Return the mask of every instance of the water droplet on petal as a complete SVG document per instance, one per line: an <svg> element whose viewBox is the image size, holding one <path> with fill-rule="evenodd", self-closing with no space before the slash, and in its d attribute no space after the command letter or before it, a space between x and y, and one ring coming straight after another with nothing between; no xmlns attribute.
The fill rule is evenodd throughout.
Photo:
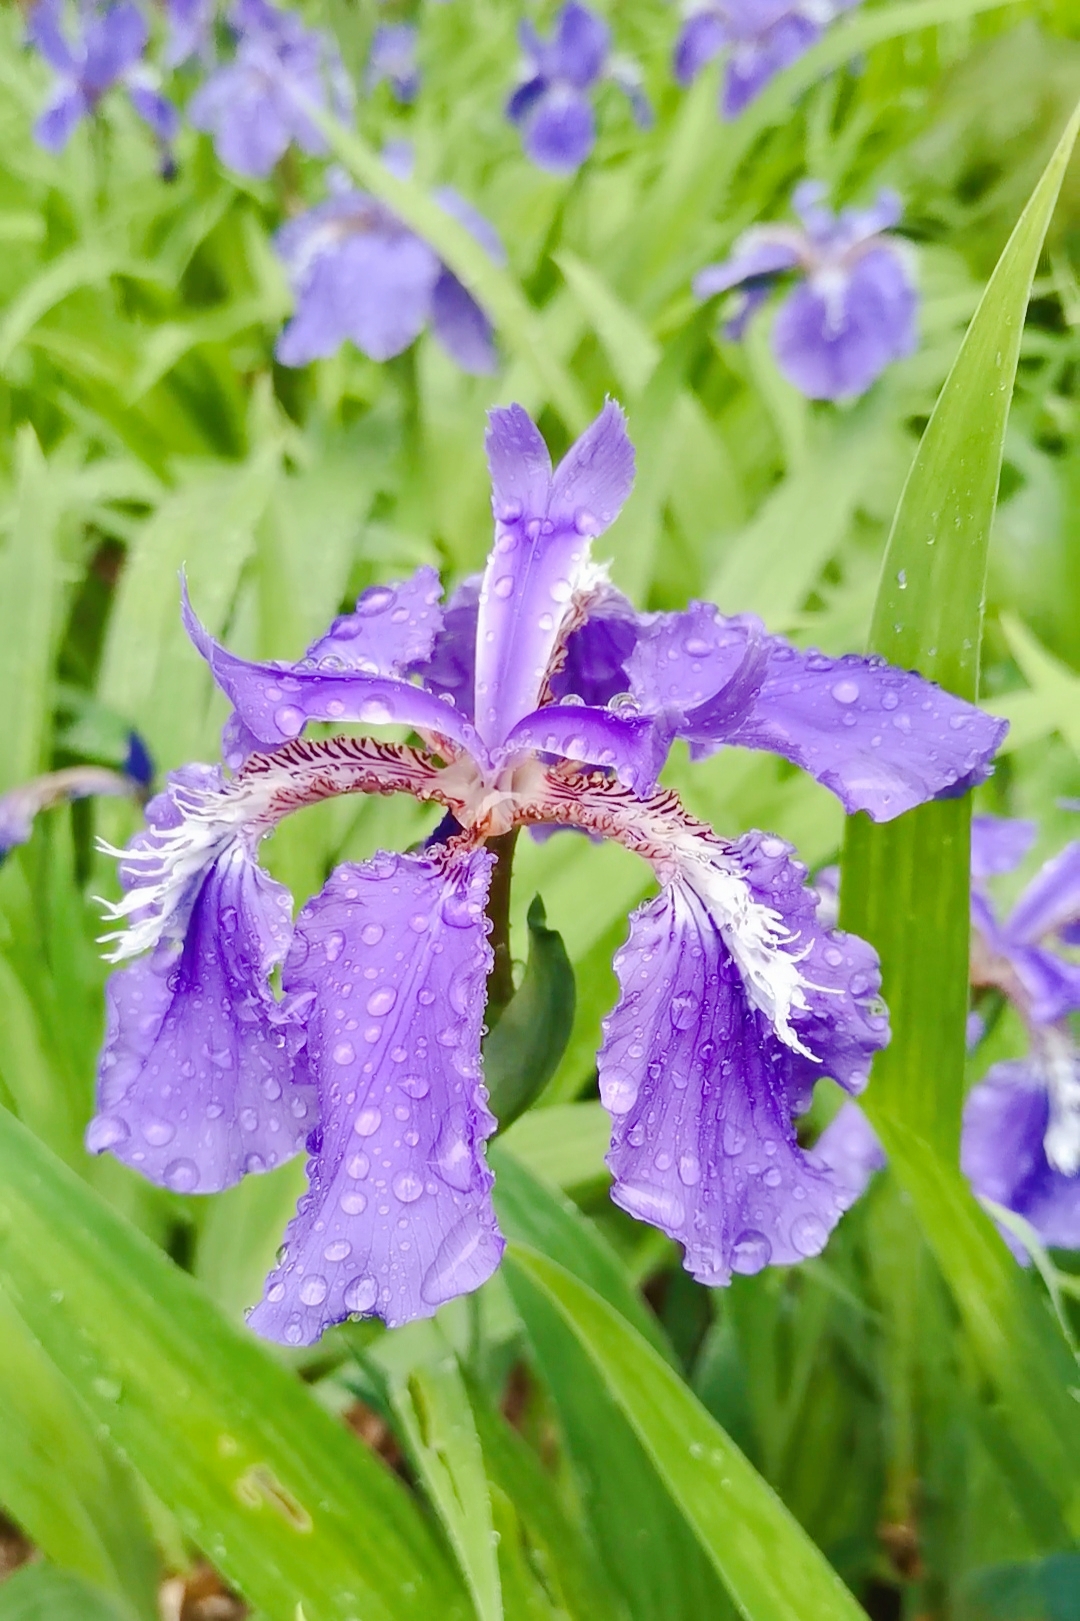
<svg viewBox="0 0 1080 1621"><path fill-rule="evenodd" d="M148 1143L155 1147L165 1146L175 1137L175 1127L171 1122L150 1118L143 1122L141 1128L142 1135Z"/></svg>
<svg viewBox="0 0 1080 1621"><path fill-rule="evenodd" d="M771 1244L764 1234L754 1230L744 1230L733 1244L731 1255L731 1266L734 1271L746 1275L757 1273L767 1264L771 1256Z"/></svg>
<svg viewBox="0 0 1080 1621"><path fill-rule="evenodd" d="M322 1304L326 1297L328 1291L327 1280L319 1274L314 1274L304 1279L299 1289L299 1298L306 1305L314 1307Z"/></svg>
<svg viewBox="0 0 1080 1621"><path fill-rule="evenodd" d="M354 1278L345 1288L342 1302L351 1313L364 1313L370 1311L377 1298L377 1285L374 1279L367 1277Z"/></svg>
<svg viewBox="0 0 1080 1621"><path fill-rule="evenodd" d="M505 600L512 594L514 587L514 580L512 575L506 574L497 579L492 587L494 595L501 600Z"/></svg>
<svg viewBox="0 0 1080 1621"><path fill-rule="evenodd" d="M350 1216L360 1216L367 1207L367 1198L362 1192L351 1190L340 1196L338 1203L343 1213Z"/></svg>
<svg viewBox="0 0 1080 1621"><path fill-rule="evenodd" d="M367 1107L358 1114L354 1123L354 1130L357 1135L366 1138L372 1136L378 1129L382 1121L381 1111L375 1107Z"/></svg>
<svg viewBox="0 0 1080 1621"><path fill-rule="evenodd" d="M324 948L326 959L330 962L336 961L340 955L345 943L345 938L343 932L334 930L327 937Z"/></svg>
<svg viewBox="0 0 1080 1621"><path fill-rule="evenodd" d="M618 1182L617 1187L617 1202L639 1219L668 1230L680 1228L685 1219L685 1207L680 1197L671 1189L633 1182Z"/></svg>
<svg viewBox="0 0 1080 1621"><path fill-rule="evenodd" d="M729 1157L735 1157L741 1153L746 1144L746 1133L733 1121L727 1121L724 1126L722 1138L723 1152Z"/></svg>
<svg viewBox="0 0 1080 1621"><path fill-rule="evenodd" d="M381 1017L390 1012L397 1001L397 993L394 988L387 986L374 991L366 1002L366 1012L373 1017Z"/></svg>
<svg viewBox="0 0 1080 1621"><path fill-rule="evenodd" d="M639 1090L639 1084L636 1078L619 1069L610 1069L601 1072L600 1079L601 1099L605 1108L612 1114L621 1115L628 1113L636 1102Z"/></svg>
<svg viewBox="0 0 1080 1621"><path fill-rule="evenodd" d="M806 1212L794 1221L790 1230L791 1241L794 1248L802 1255L809 1257L817 1255L825 1246L828 1236L828 1232L823 1222L811 1212Z"/></svg>
<svg viewBox="0 0 1080 1621"><path fill-rule="evenodd" d="M188 1193L194 1190L199 1180L199 1168L191 1158L179 1158L166 1165L163 1175L166 1185L175 1192Z"/></svg>
<svg viewBox="0 0 1080 1621"><path fill-rule="evenodd" d="M332 1056L335 1063L342 1065L347 1065L353 1062L356 1055L352 1043L346 1041L338 1044L334 1047Z"/></svg>
<svg viewBox="0 0 1080 1621"><path fill-rule="evenodd" d="M398 1080L397 1084L411 1097L415 1099L420 1099L428 1095L429 1089L429 1083L426 1078L420 1075L405 1075Z"/></svg>
<svg viewBox="0 0 1080 1621"><path fill-rule="evenodd" d="M677 1029L687 1029L693 1024L697 1016L699 1004L697 996L689 993L681 993L672 997L669 1006L669 1015L672 1025Z"/></svg>
<svg viewBox="0 0 1080 1621"><path fill-rule="evenodd" d="M275 709L273 716L274 723L282 734L289 738L295 737L303 728L306 718L302 711L294 705L284 704Z"/></svg>
<svg viewBox="0 0 1080 1621"><path fill-rule="evenodd" d="M404 1171L394 1177L391 1184L392 1190L397 1198L403 1203L412 1203L421 1197L423 1190L423 1184L420 1178L411 1171Z"/></svg>
<svg viewBox="0 0 1080 1621"><path fill-rule="evenodd" d="M434 1305L476 1288L489 1277L501 1258L502 1244L496 1233L481 1223L475 1214L468 1212L444 1239L421 1283L421 1296L428 1303Z"/></svg>
<svg viewBox="0 0 1080 1621"><path fill-rule="evenodd" d="M359 722L376 725L392 723L393 716L389 707L384 701L374 698L369 698L362 701L358 707L357 715Z"/></svg>
<svg viewBox="0 0 1080 1621"><path fill-rule="evenodd" d="M846 705L856 702L859 696L859 686L854 680L842 680L834 685L831 690L832 697L839 703Z"/></svg>
<svg viewBox="0 0 1080 1621"><path fill-rule="evenodd" d="M91 1122L87 1134L87 1148L92 1153L98 1153L114 1148L127 1141L130 1136L130 1129L126 1123L117 1117L108 1115L99 1115Z"/></svg>
<svg viewBox="0 0 1080 1621"><path fill-rule="evenodd" d="M700 1163L696 1156L689 1154L684 1154L679 1157L678 1164L678 1171L680 1179L685 1186L694 1186L700 1181L701 1171Z"/></svg>

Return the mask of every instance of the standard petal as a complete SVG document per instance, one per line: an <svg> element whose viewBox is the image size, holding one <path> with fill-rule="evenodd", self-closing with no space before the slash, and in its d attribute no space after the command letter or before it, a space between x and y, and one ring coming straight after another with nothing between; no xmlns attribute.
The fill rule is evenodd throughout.
<svg viewBox="0 0 1080 1621"><path fill-rule="evenodd" d="M658 740L655 723L648 717L623 716L581 704L551 704L536 711L515 725L498 752L501 759L510 760L518 752L538 752L554 755L582 765L612 768L619 781L643 796L652 792L666 753L666 745Z"/></svg>
<svg viewBox="0 0 1080 1621"><path fill-rule="evenodd" d="M303 664L327 670L356 670L369 674L398 676L410 665L428 660L443 620L440 608L441 585L437 571L429 565L423 565L406 581L369 587L358 599L354 612L335 619L326 635L308 647Z"/></svg>
<svg viewBox="0 0 1080 1621"><path fill-rule="evenodd" d="M767 1018L749 1000L742 975L719 927L696 891L676 881L632 915L630 941L614 959L622 997L605 1024L599 1066L601 1098L613 1120L612 1145L607 1162L615 1178L612 1199L634 1216L658 1226L685 1247L685 1266L700 1282L726 1284L734 1272L755 1273L769 1263L793 1263L819 1252L853 1195L799 1149L795 1136L790 1099L791 1050L777 1039Z"/></svg>
<svg viewBox="0 0 1080 1621"><path fill-rule="evenodd" d="M1042 867L1024 891L1004 926L1004 932L1010 939L1032 944L1050 934L1058 932L1080 916L1080 841L1073 841ZM1028 827L1034 824L1020 823L1012 826Z"/></svg>
<svg viewBox="0 0 1080 1621"><path fill-rule="evenodd" d="M359 349L373 360L384 361L404 351L415 340L429 316L433 290L441 270L433 250L412 233L397 226L347 237L334 259L334 295L344 329Z"/></svg>
<svg viewBox="0 0 1080 1621"><path fill-rule="evenodd" d="M188 108L188 115L193 127L212 133L217 154L222 162L239 173L259 178L268 176L289 145L291 132L286 113L256 74L239 59L213 73L193 96Z"/></svg>
<svg viewBox="0 0 1080 1621"><path fill-rule="evenodd" d="M595 120L591 104L585 95L569 85L554 84L536 100L523 125L523 141L527 154L538 167L552 174L566 176L573 174L589 156L595 143Z"/></svg>
<svg viewBox="0 0 1080 1621"><path fill-rule="evenodd" d="M495 1128L481 1083L480 1050L486 979L492 961L484 904L494 858L478 849L453 860L381 855L362 866L342 865L301 915L284 977L288 990L315 998L308 1022L308 1061L319 1088L321 1127L311 1146L310 1185L286 1234L286 1250L249 1322L257 1332L289 1344L307 1344L352 1313L376 1313L392 1326L432 1314L443 1302L477 1287L496 1269L504 1246L494 1216L482 1144Z"/></svg>
<svg viewBox="0 0 1080 1621"><path fill-rule="evenodd" d="M588 88L603 74L611 35L606 23L584 5L568 0L559 13L553 39L548 51L546 66L550 75L583 90Z"/></svg>
<svg viewBox="0 0 1080 1621"><path fill-rule="evenodd" d="M804 16L789 12L764 33L737 46L728 64L724 84L721 109L724 117L730 119L737 117L775 75L805 54L821 35L820 25Z"/></svg>
<svg viewBox="0 0 1080 1621"><path fill-rule="evenodd" d="M1012 871L1021 863L1033 844L1037 833L1037 825L1035 821L976 815L971 818L971 877L977 881Z"/></svg>
<svg viewBox="0 0 1080 1621"><path fill-rule="evenodd" d="M86 19L84 39L85 59L80 72L80 79L89 96L96 98L115 83L143 54L149 35L148 26L138 7L129 0L121 0L98 14L88 10L84 15Z"/></svg>
<svg viewBox="0 0 1080 1621"><path fill-rule="evenodd" d="M26 32L27 41L34 46L49 65L60 75L74 78L78 68L76 57L63 31L63 11L62 0L38 0L29 13Z"/></svg>
<svg viewBox="0 0 1080 1621"><path fill-rule="evenodd" d="M474 575L462 582L451 595L443 610L442 628L436 637L430 658L414 666L410 672L419 678L424 688L445 699L450 699L459 713L471 721L473 716L476 634L481 575Z"/></svg>
<svg viewBox="0 0 1080 1621"><path fill-rule="evenodd" d="M876 1134L858 1104L848 1100L840 1109L821 1134L809 1155L812 1161L826 1170L856 1198L861 1197L874 1173L886 1166L887 1160Z"/></svg>
<svg viewBox="0 0 1080 1621"><path fill-rule="evenodd" d="M269 974L284 958L291 933L291 900L286 890L269 878L236 842L208 870L192 906L182 944L170 942L113 975L107 987L107 1032L98 1071L97 1112L86 1133L90 1152L108 1151L152 1180L181 1193L210 1193L232 1185L245 1173L272 1169L297 1153L316 1122L314 1091L294 1079L294 1056L303 1039L302 1006L294 997L278 1003L268 985Z"/></svg>
<svg viewBox="0 0 1080 1621"><path fill-rule="evenodd" d="M521 406L491 412L487 444L492 476L496 539L482 580L477 631L476 726L486 742L497 746L516 723L536 708L566 616L589 577L589 541L612 524L628 494L633 480L634 460L622 410L610 400L551 476L544 442Z"/></svg>
<svg viewBox="0 0 1080 1621"><path fill-rule="evenodd" d="M755 652L755 620L729 620L707 604L691 604L686 613L660 616L645 631L629 663L632 692L644 708L675 714L678 734L689 740L694 757L705 757L724 743L772 751L800 766L835 793L849 813L864 809L874 820L887 821L971 775L983 781L1007 724L912 673L899 670L878 659L849 654L835 659L812 650L804 652L779 637L766 637ZM702 694L692 707L687 700Z"/></svg>
<svg viewBox="0 0 1080 1621"><path fill-rule="evenodd" d="M717 10L702 10L687 18L678 36L673 57L673 72L677 82L686 89L698 75L719 53L727 42L727 34L721 17Z"/></svg>
<svg viewBox="0 0 1080 1621"><path fill-rule="evenodd" d="M443 269L435 284L431 300L431 321L435 336L452 358L465 372L476 375L490 374L496 370L498 357L491 322L475 299L450 271Z"/></svg>
<svg viewBox="0 0 1080 1621"><path fill-rule="evenodd" d="M600 707L628 692L630 683L626 665L638 641L640 620L632 605L621 593L610 587L600 593L590 606L588 619L567 637L565 660L549 684L556 702L571 694L590 706Z"/></svg>
<svg viewBox="0 0 1080 1621"><path fill-rule="evenodd" d="M447 702L404 680L366 675L358 671L329 672L304 670L292 665L250 662L237 657L215 641L196 619L185 593L183 610L185 627L196 647L209 664L215 681L230 699L244 726L267 748L275 748L299 735L308 721L352 721L371 725L398 724L443 736L471 751L480 746L471 725Z"/></svg>

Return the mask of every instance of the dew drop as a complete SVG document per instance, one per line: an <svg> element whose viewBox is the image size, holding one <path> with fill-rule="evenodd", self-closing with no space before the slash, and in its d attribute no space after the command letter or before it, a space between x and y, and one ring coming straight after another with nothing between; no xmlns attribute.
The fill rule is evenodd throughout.
<svg viewBox="0 0 1080 1621"><path fill-rule="evenodd" d="M512 575L506 574L496 580L492 588L494 595L501 600L505 600L512 594L514 587L514 580Z"/></svg>
<svg viewBox="0 0 1080 1621"><path fill-rule="evenodd" d="M378 725L392 723L393 717L388 705L384 701L374 698L369 698L362 701L358 707L357 715L360 722L368 724Z"/></svg>
<svg viewBox="0 0 1080 1621"><path fill-rule="evenodd" d="M746 1144L746 1134L734 1121L727 1121L724 1126L722 1138L723 1153L729 1157L735 1157L741 1153Z"/></svg>
<svg viewBox="0 0 1080 1621"><path fill-rule="evenodd" d="M376 1107L366 1107L358 1115L354 1123L354 1130L356 1134L364 1138L371 1137L378 1129L382 1121L381 1111Z"/></svg>
<svg viewBox="0 0 1080 1621"><path fill-rule="evenodd" d="M843 680L835 684L831 689L832 697L840 704L848 705L856 702L859 696L859 686L854 680Z"/></svg>
<svg viewBox="0 0 1080 1621"><path fill-rule="evenodd" d="M305 1279L299 1289L299 1298L303 1304L314 1307L322 1304L326 1297L328 1291L327 1280L319 1274L313 1274Z"/></svg>
<svg viewBox="0 0 1080 1621"><path fill-rule="evenodd" d="M346 1172L349 1177L355 1180L361 1180L367 1176L370 1168L370 1162L367 1155L362 1153L357 1153L349 1158L346 1164Z"/></svg>
<svg viewBox="0 0 1080 1621"><path fill-rule="evenodd" d="M612 1114L623 1115L631 1110L637 1099L639 1088L636 1078L617 1068L603 1071L600 1077L601 1098L605 1108Z"/></svg>
<svg viewBox="0 0 1080 1621"><path fill-rule="evenodd" d="M166 1185L175 1192L188 1193L194 1190L199 1180L199 1170L194 1161L189 1158L179 1158L166 1165L163 1175Z"/></svg>
<svg viewBox="0 0 1080 1621"><path fill-rule="evenodd" d="M355 1061L355 1050L351 1042L345 1041L334 1046L332 1057L335 1063L339 1065L347 1065Z"/></svg>
<svg viewBox="0 0 1080 1621"><path fill-rule="evenodd" d="M678 1165L678 1175L685 1186L693 1186L699 1183L701 1174L700 1163L696 1156L689 1154L679 1156Z"/></svg>
<svg viewBox="0 0 1080 1621"><path fill-rule="evenodd" d="M385 932L383 926L376 922L368 922L361 931L361 940L365 945L374 946L382 940Z"/></svg>
<svg viewBox="0 0 1080 1621"><path fill-rule="evenodd" d="M406 1094L415 1099L420 1099L428 1095L430 1088L427 1079L420 1075L405 1075L399 1079L397 1083Z"/></svg>
<svg viewBox="0 0 1080 1621"><path fill-rule="evenodd" d="M335 930L328 935L325 943L324 950L327 961L332 962L336 961L340 955L345 945L345 938L343 932Z"/></svg>
<svg viewBox="0 0 1080 1621"><path fill-rule="evenodd" d="M365 1003L367 1013L374 1017L381 1017L390 1012L397 1001L397 993L394 988L387 986L374 991Z"/></svg>
<svg viewBox="0 0 1080 1621"><path fill-rule="evenodd" d="M475 1214L468 1212L444 1239L421 1282L421 1296L428 1303L434 1305L476 1288L490 1276L501 1258L502 1244L496 1233L481 1223Z"/></svg>
<svg viewBox="0 0 1080 1621"><path fill-rule="evenodd" d="M357 1313L369 1312L374 1305L377 1298L377 1285L373 1278L359 1277L354 1279L344 1288L343 1303L350 1312Z"/></svg>
<svg viewBox="0 0 1080 1621"><path fill-rule="evenodd" d="M817 1255L824 1248L829 1234L824 1224L813 1212L806 1212L793 1222L790 1231L792 1245L800 1254L809 1257Z"/></svg>
<svg viewBox="0 0 1080 1621"><path fill-rule="evenodd" d="M367 1198L362 1192L351 1190L340 1196L338 1203L343 1213L349 1216L360 1216L367 1207Z"/></svg>
<svg viewBox="0 0 1080 1621"><path fill-rule="evenodd" d="M423 1192L423 1184L420 1178L411 1171L404 1171L394 1177L391 1184L392 1190L395 1195L402 1203L409 1204L420 1198Z"/></svg>
<svg viewBox="0 0 1080 1621"><path fill-rule="evenodd" d="M669 1006L669 1016L673 1027L680 1030L689 1028L694 1022L697 1016L699 1004L698 999L695 995L687 993L681 993L672 997Z"/></svg>
<svg viewBox="0 0 1080 1621"><path fill-rule="evenodd" d="M648 1184L630 1181L618 1183L618 1202L633 1215L649 1223L668 1229L680 1227L685 1219L685 1207L680 1197L671 1189L654 1187Z"/></svg>
<svg viewBox="0 0 1080 1621"><path fill-rule="evenodd" d="M170 1122L152 1118L145 1121L141 1127L142 1135L148 1143L155 1147L165 1146L175 1137L175 1126Z"/></svg>
<svg viewBox="0 0 1080 1621"><path fill-rule="evenodd" d="M96 1154L114 1148L127 1141L130 1136L130 1129L126 1123L117 1117L108 1115L99 1115L91 1122L87 1135L87 1146L89 1151Z"/></svg>
<svg viewBox="0 0 1080 1621"><path fill-rule="evenodd" d="M731 1266L734 1271L746 1275L757 1273L768 1264L771 1254L771 1245L765 1234L751 1229L742 1232L733 1245L731 1255Z"/></svg>
<svg viewBox="0 0 1080 1621"><path fill-rule="evenodd" d="M285 704L276 708L273 715L274 723L284 736L291 738L295 737L302 730L306 718L301 710L293 705Z"/></svg>

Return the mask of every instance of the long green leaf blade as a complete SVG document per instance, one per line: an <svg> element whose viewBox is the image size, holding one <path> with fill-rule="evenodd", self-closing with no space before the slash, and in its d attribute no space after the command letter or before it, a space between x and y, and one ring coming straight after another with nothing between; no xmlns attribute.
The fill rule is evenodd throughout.
<svg viewBox="0 0 1080 1621"><path fill-rule="evenodd" d="M843 869L844 924L867 936L881 953L884 990L895 1020L893 1043L878 1061L865 1105L957 1300L982 1375L989 1382L1020 1453L1038 1473L1064 1521L1076 1527L1080 1503L1080 1409L1069 1391L1077 1376L1071 1356L965 1183L958 1168L967 1003L970 805L966 798L927 805L887 827L873 827L861 816L849 821ZM968 698L976 697L987 553L1024 319L1039 255L1080 123L1080 112L1074 115L999 260L931 417L907 480L889 540L870 634L872 650L919 671Z"/></svg>
<svg viewBox="0 0 1080 1621"><path fill-rule="evenodd" d="M0 1109L0 1280L25 1322L101 1428L229 1580L272 1621L390 1621L464 1615L464 1596L420 1518L394 1477L326 1414L267 1352L224 1320L195 1283L104 1204L7 1112Z"/></svg>

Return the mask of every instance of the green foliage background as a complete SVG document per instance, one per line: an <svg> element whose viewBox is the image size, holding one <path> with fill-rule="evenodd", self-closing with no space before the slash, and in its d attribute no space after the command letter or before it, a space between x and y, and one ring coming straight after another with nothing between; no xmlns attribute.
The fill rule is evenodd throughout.
<svg viewBox="0 0 1080 1621"><path fill-rule="evenodd" d="M215 755L224 706L178 625L178 567L209 626L245 655L293 658L359 589L432 561L450 584L480 566L491 537L482 425L488 404L522 400L559 453L611 392L627 405L640 468L635 493L609 537L615 580L646 608L704 596L831 653L872 645L973 694L986 567L981 695L1013 727L980 808L1039 818L1041 839L1016 884L1075 832L1080 758L1080 167L1054 148L1080 96L1080 16L1071 2L993 6L985 0L886 0L849 15L731 126L716 120L714 72L684 94L669 79L675 9L654 0L607 6L620 46L641 60L658 122L642 136L616 91L602 92L596 157L570 182L531 168L501 110L516 58L517 5L459 0L422 9L423 94L408 112L377 91L336 155L431 239L494 313L504 361L495 379L465 378L428 338L385 366L349 350L298 373L275 367L271 352L290 300L269 240L280 220L321 196L322 163L291 155L265 184L224 172L204 137L182 135L175 180L162 181L150 137L117 98L54 159L29 138L46 80L9 5L0 32L0 791L73 758L116 759L128 724L145 735L160 770ZM569 1033L560 1058L522 1046L516 1061L551 1075L539 1098L492 1148L509 1261L478 1297L401 1331L347 1324L303 1356L257 1344L242 1327L303 1180L298 1163L211 1199L183 1200L82 1151L103 1013L96 896L115 883L92 838L126 839L137 813L107 802L50 813L0 873L0 1504L49 1561L0 1584L2 1621L150 1621L161 1574L209 1558L265 1621L390 1621L400 1617L527 1621L831 1621L871 1614L1060 1621L1080 1615L1080 1379L1073 1354L1075 1256L1022 1275L955 1171L963 1085L1024 1041L1007 1014L963 1076L967 806L933 806L884 831L851 827L845 850L850 915L883 950L898 1037L868 1096L893 1162L815 1260L706 1292L680 1272L673 1246L608 1203L593 1055L616 986L609 962L648 880L625 851L570 838L519 845L514 886L514 954L533 963L527 994ZM903 194L922 285L921 346L854 406L812 406L780 379L769 352L767 313L734 348L690 297L689 278L752 222L777 216L805 173L824 180L841 203L890 183ZM668 771L692 809L728 834L758 825L792 839L812 868L836 857L846 836L835 800L782 762L729 750L691 771L679 755ZM339 861L422 837L430 814L402 801L338 801L298 814L272 838L267 862L302 901ZM449 181L495 223L510 254L496 273L427 196ZM377 14L372 2L311 4L359 77ZM341 1422L358 1400L379 1417L393 1470ZM395 182L374 154L401 133L416 145L414 182ZM926 555L927 515L954 499L957 534ZM512 1093L516 1057L506 1024L492 1066ZM891 645L898 568L910 584L903 634ZM954 488L963 455L980 470L982 495ZM1019 340L1015 392L1006 427L1010 332Z"/></svg>

